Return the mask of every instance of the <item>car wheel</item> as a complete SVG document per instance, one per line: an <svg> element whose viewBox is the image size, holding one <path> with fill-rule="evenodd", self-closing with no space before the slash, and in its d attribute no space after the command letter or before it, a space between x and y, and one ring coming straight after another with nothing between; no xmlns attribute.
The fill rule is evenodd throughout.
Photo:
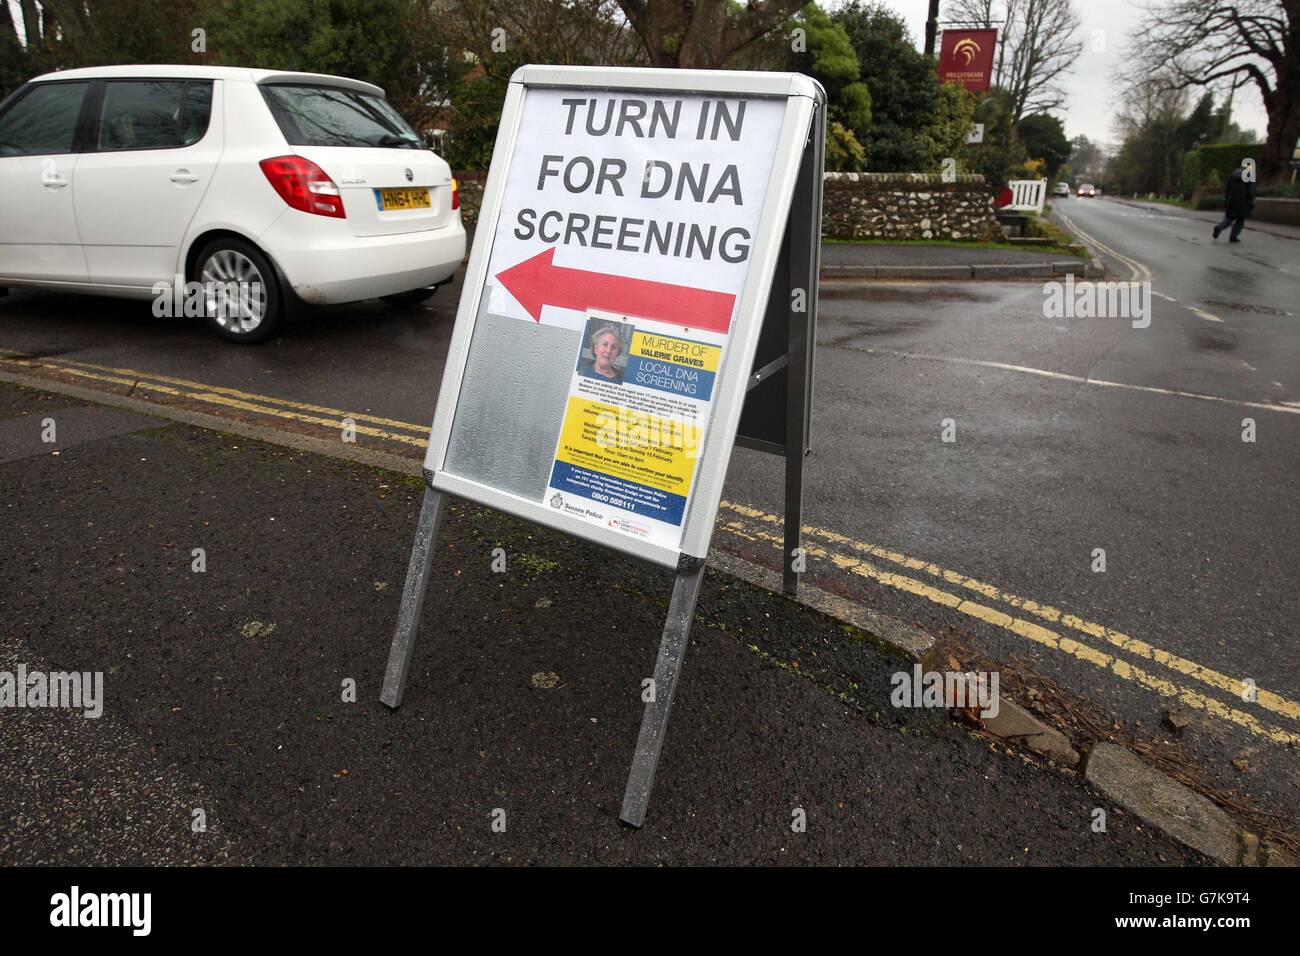
<svg viewBox="0 0 1300 956"><path fill-rule="evenodd" d="M394 308L409 308L417 306L423 303L433 296L437 289L437 286L416 289L407 292L381 297L382 301Z"/></svg>
<svg viewBox="0 0 1300 956"><path fill-rule="evenodd" d="M204 317L211 328L228 341L252 344L264 341L278 332L284 316L284 304L274 269L265 255L249 242L231 237L224 237L212 241L204 247L197 258L194 273L203 290Z"/></svg>

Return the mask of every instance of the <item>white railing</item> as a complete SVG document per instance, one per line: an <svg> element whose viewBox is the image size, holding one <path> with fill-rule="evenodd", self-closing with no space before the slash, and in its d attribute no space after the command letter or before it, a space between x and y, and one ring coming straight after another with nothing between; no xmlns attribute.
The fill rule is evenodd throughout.
<svg viewBox="0 0 1300 956"><path fill-rule="evenodd" d="M1012 211L1042 213L1046 197L1047 182L1045 178L1037 180L1029 180L1011 181L1008 185L1012 192L1012 202L1005 209Z"/></svg>

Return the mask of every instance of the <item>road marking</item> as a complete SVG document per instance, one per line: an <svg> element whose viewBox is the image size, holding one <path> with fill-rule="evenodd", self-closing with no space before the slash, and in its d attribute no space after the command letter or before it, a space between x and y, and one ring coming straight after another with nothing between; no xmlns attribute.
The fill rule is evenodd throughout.
<svg viewBox="0 0 1300 956"><path fill-rule="evenodd" d="M838 568L918 596L1068 655L1167 697L1175 698L1185 705L1225 720L1269 741L1286 745L1300 744L1300 735L1262 722L1250 714L1225 705L1218 701L1106 653L1037 624L1017 618L996 609L960 597L904 575L883 571L860 559L838 554L815 545L805 545L805 552L810 556L828 560ZM741 538L770 545L780 551L785 547L782 535L763 531L739 521L724 521L719 524L723 529Z"/></svg>
<svg viewBox="0 0 1300 956"><path fill-rule="evenodd" d="M64 359L39 360L58 367L69 366L141 379L146 379L195 390L202 393L211 393L248 401L280 405L297 410L335 416L340 420L345 417L367 421L380 425L419 432L427 437L429 427L383 417L265 395L149 372Z"/></svg>
<svg viewBox="0 0 1300 956"><path fill-rule="evenodd" d="M1115 647L1159 664L1240 698L1247 689L1243 681L1228 676L1113 629L1064 612L1052 606L1021 597L953 570L855 539L834 531L813 526L803 526L803 532L872 557L889 561L909 570L920 570L931 576L974 592L985 598L1002 603L1107 642ZM1300 720L1300 704L1272 692L1256 688L1256 704L1288 718ZM783 525L784 518L747 506L723 500L719 506L742 516L774 525Z"/></svg>
<svg viewBox="0 0 1300 956"><path fill-rule="evenodd" d="M1117 382L1005 363L951 356L944 356L860 346L842 345L835 347L873 354L886 354L915 359L971 365L1040 376L1087 385L1114 388L1215 402L1255 409L1294 414L1300 414L1300 403L1286 402L1281 403L1255 402L1179 390Z"/></svg>
<svg viewBox="0 0 1300 956"><path fill-rule="evenodd" d="M238 399L213 392L188 392L168 385L152 383L142 378L125 377L100 374L83 369L59 364L58 369L68 374L101 382L128 386L180 398L196 400L231 408L325 427L338 432L343 426L341 420L308 415L285 409L280 409ZM362 424L355 424L356 433L385 440L395 441L423 448L427 439L394 433Z"/></svg>
<svg viewBox="0 0 1300 956"><path fill-rule="evenodd" d="M76 376L113 384L125 385L158 393L326 427L335 430L340 430L346 417L357 423L355 429L358 434L425 447L429 427L381 417L279 398L158 374L62 359L36 359L42 364ZM362 424L370 422L419 433L422 437L417 438ZM0 361L14 361L23 354L1 349L9 355ZM331 417L301 414L305 411L322 413ZM282 405L286 408L276 408L271 405Z"/></svg>
<svg viewBox="0 0 1300 956"><path fill-rule="evenodd" d="M1111 671L1119 676L1227 720L1275 742L1300 742L1300 736L1259 723L1255 718L1044 627L963 598L904 575L881 571L863 560L812 546L808 553L829 559L834 566L919 596ZM173 377L67 360L37 359L42 364L78 377L320 426L336 431L344 418L381 422L395 427L427 434L427 426L261 395ZM1241 682L1106 627L1064 613L1054 607L1017 596L956 572L822 528L806 527L805 533L925 573L1047 620L1068 627L1239 697L1244 686ZM1300 706L1273 692L1257 690L1257 704L1287 717L1300 718ZM1084 382L1076 376L996 363L898 352L909 357L970 363ZM357 423L356 433L422 448L426 439ZM1088 379L1088 384L1104 384L1215 400L1300 414L1300 402L1291 407L1265 405ZM738 522L725 522L722 527L739 536L783 546L780 536L750 528ZM780 525L784 519L753 508L723 501L722 506L741 516ZM12 362L23 354L0 349ZM295 409L323 412L332 416L309 415Z"/></svg>
<svg viewBox="0 0 1300 956"><path fill-rule="evenodd" d="M1077 226L1063 213L1057 210L1058 215L1070 230L1074 232L1087 243L1091 244L1128 266L1133 270L1132 280L1144 279L1148 281L1152 279L1151 270L1143 264L1122 254L1086 233Z"/></svg>
<svg viewBox="0 0 1300 956"><path fill-rule="evenodd" d="M1133 271L1133 278L1138 279L1139 271L1149 282L1152 278L1151 269L1138 261L1125 256L1084 232L1071 222L1063 213L1058 213L1069 228L1075 232L1085 241L1093 244L1115 258L1130 266ZM1222 318L1198 308L1190 306L1185 306L1191 313L1204 320L1219 323L1225 322ZM1174 298L1152 290L1154 294L1171 302L1178 302Z"/></svg>

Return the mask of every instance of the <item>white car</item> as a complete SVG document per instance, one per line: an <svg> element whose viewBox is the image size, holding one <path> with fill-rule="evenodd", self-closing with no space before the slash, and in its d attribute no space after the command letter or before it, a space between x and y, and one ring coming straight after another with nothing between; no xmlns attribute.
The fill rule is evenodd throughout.
<svg viewBox="0 0 1300 956"><path fill-rule="evenodd" d="M295 303L332 304L379 297L398 305L421 301L454 276L466 253L458 190L447 163L427 149L375 85L339 77L248 69L176 66L119 66L69 70L35 78L0 104L0 287L28 287L152 299L157 315L202 315L226 339L252 343L272 336Z"/></svg>
<svg viewBox="0 0 1300 956"><path fill-rule="evenodd" d="M1069 185L1064 181L1056 183L1053 194L1056 197L1060 197L1069 198L1070 194Z"/></svg>

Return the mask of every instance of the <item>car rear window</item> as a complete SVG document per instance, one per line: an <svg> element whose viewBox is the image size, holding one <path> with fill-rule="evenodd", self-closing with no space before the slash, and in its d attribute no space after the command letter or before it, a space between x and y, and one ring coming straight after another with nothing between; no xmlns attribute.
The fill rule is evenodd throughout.
<svg viewBox="0 0 1300 956"><path fill-rule="evenodd" d="M202 138L209 125L212 94L212 81L158 80L111 80L106 85L100 121L97 148L102 151L169 149L191 145Z"/></svg>
<svg viewBox="0 0 1300 956"><path fill-rule="evenodd" d="M292 145L399 148L425 149L421 140L395 109L381 97L338 87L298 84L262 84L261 90L287 142Z"/></svg>

